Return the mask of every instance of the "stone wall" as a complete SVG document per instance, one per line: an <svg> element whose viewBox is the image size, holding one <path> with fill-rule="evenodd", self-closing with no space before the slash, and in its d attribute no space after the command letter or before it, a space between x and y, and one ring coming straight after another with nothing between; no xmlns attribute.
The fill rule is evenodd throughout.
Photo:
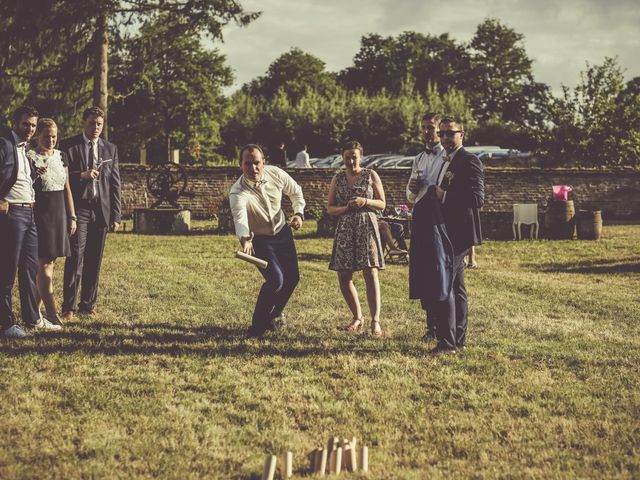
<svg viewBox="0 0 640 480"><path fill-rule="evenodd" d="M483 214L483 233L488 238L500 239L511 237L512 203L538 203L542 235L544 234L543 213L553 184L572 185L576 209L600 209L605 222L612 219L640 219L640 172L631 170L616 170L528 169L498 169L488 167L485 172L486 198ZM187 189L195 194L195 198L182 198L178 201L182 206L191 210L193 218L209 218L217 213L223 200L240 173L237 167L185 167L189 178ZM123 163L121 167L123 203L123 215L131 216L134 208L150 206L154 199L147 195L146 180L147 167ZM320 214L326 205L328 189L332 178L336 171L331 169L290 169L289 172L303 188L308 209L314 209ZM405 188L410 172L405 169L388 169L379 171L385 190L388 206L406 204Z"/></svg>

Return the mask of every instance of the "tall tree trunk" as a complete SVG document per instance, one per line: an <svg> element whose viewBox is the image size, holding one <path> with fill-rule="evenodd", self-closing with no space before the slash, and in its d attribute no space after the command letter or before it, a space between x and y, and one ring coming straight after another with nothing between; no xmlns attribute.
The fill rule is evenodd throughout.
<svg viewBox="0 0 640 480"><path fill-rule="evenodd" d="M109 40L108 35L108 18L106 12L102 11L99 15L96 22L94 74L93 95L94 106L100 107L105 113L103 133L104 137L108 138L107 120L108 114L108 44Z"/></svg>

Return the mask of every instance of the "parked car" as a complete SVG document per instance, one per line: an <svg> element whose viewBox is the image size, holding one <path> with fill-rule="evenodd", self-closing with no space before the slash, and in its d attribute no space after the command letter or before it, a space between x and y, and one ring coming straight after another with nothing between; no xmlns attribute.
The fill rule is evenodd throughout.
<svg viewBox="0 0 640 480"><path fill-rule="evenodd" d="M386 168L386 165L398 160L402 159L403 157L399 155L393 155L389 155L383 156L379 158L367 165L367 168L377 169L382 168Z"/></svg>
<svg viewBox="0 0 640 480"><path fill-rule="evenodd" d="M484 152L490 151L501 150L502 150L502 148L498 146L479 146L475 145L471 146L466 146L465 144L464 148L469 152L478 155Z"/></svg>
<svg viewBox="0 0 640 480"><path fill-rule="evenodd" d="M377 168L412 168L415 157L411 156L405 156L395 160L391 160L384 164Z"/></svg>
<svg viewBox="0 0 640 480"><path fill-rule="evenodd" d="M491 150L480 153L478 156L479 159L484 162L488 160L502 158L514 157L520 154L520 150L510 149L499 149L495 150Z"/></svg>
<svg viewBox="0 0 640 480"><path fill-rule="evenodd" d="M370 167L372 163L377 161L378 160L383 157L387 157L392 156L395 154L388 153L384 153L382 154L376 154L368 155L362 158L360 164L363 167Z"/></svg>

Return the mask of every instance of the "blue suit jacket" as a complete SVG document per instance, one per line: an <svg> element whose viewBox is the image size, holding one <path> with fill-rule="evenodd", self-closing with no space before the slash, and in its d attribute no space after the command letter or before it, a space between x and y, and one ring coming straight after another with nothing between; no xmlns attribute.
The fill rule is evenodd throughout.
<svg viewBox="0 0 640 480"><path fill-rule="evenodd" d="M474 245L482 244L482 236L480 220L480 209L484 204L484 169L482 163L477 156L467 151L462 146L455 155L448 169L448 175L450 179L446 188L446 196L442 208L445 222L449 236L453 245L455 256Z"/></svg>

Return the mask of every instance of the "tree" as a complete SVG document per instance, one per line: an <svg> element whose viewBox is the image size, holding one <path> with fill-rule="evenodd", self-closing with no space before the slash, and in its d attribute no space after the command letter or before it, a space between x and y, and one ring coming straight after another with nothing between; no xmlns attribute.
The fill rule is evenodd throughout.
<svg viewBox="0 0 640 480"><path fill-rule="evenodd" d="M518 125L536 127L542 125L544 108L549 98L549 90L547 86L533 80L532 61L528 56L522 43L524 36L505 26L496 19L487 19L478 26L476 32L469 45L471 68L466 89L470 96L474 113L478 119L482 121L497 117L506 122L512 122Z"/></svg>
<svg viewBox="0 0 640 480"><path fill-rule="evenodd" d="M551 117L553 127L546 146L551 157L563 163L574 163L587 166L600 165L639 165L640 146L640 101L635 80L631 80L624 89L623 73L615 58L606 58L602 65L591 65L587 63L587 70L581 73L581 81L572 92L568 87L563 87L563 95L554 101L551 108Z"/></svg>
<svg viewBox="0 0 640 480"><path fill-rule="evenodd" d="M277 58L269 67L265 75L244 86L244 91L254 95L261 95L268 99L273 98L280 89L294 102L298 102L307 91L314 91L325 97L331 96L336 90L335 74L325 71L325 63L318 58L297 48L293 48Z"/></svg>
<svg viewBox="0 0 640 480"><path fill-rule="evenodd" d="M377 34L370 34L362 37L360 49L354 57L354 65L339 73L339 81L351 90L362 89L372 94L385 90L393 94L398 94L405 83L410 80L417 91L424 91L429 84L436 85L443 93L449 88L462 86L468 69L468 55L464 47L450 38L448 34L437 36L425 35L411 31L400 34L397 38L391 36L385 38Z"/></svg>
<svg viewBox="0 0 640 480"><path fill-rule="evenodd" d="M74 106L81 109L93 98L93 103L108 111L108 64L109 46L111 39L119 40L126 37L129 29L163 15L170 35L197 35L203 33L214 39L222 39L222 28L232 21L244 26L259 16L257 12L245 12L237 0L63 0L56 2L41 0L27 2L20 0L4 0L0 5L0 14L4 29L0 35L0 50L9 52L0 66L2 77L20 77L26 74L29 81L34 84L43 79L63 79L68 89L59 94L63 97L86 91L86 82L93 78L92 96L88 99L81 97L75 99ZM78 14L89 11L91 15ZM51 61L40 62L43 58Z"/></svg>
<svg viewBox="0 0 640 480"><path fill-rule="evenodd" d="M199 160L201 154L211 157L220 139L219 132L226 104L221 88L232 84L232 74L230 68L224 65L225 57L216 50L210 51L205 50L199 37L183 33L175 35L166 15L160 15L152 21L145 22L141 27L138 35L126 42L113 72L115 92L112 111L116 126L114 130L123 150L135 150L138 146L146 145L161 162L165 159L167 150L178 148L187 153L191 160Z"/></svg>

